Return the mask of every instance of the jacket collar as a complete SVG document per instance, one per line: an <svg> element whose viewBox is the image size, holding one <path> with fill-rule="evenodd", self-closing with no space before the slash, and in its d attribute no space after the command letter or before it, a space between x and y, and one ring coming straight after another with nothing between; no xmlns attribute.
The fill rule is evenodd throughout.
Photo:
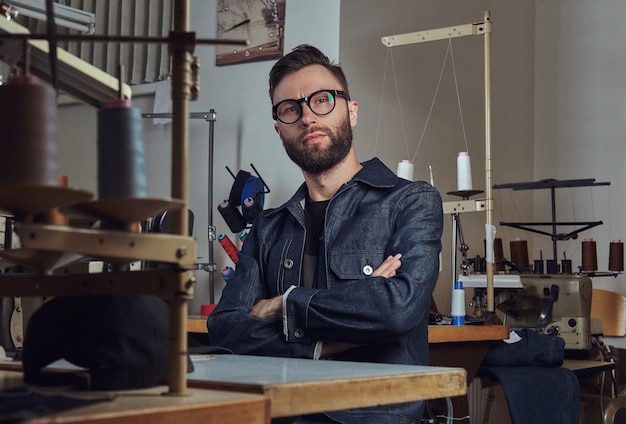
<svg viewBox="0 0 626 424"><path fill-rule="evenodd" d="M398 178L379 158L375 157L365 162L361 163L363 167L354 177L340 188L337 193L341 192L346 188L359 183L363 183L372 187L381 188L394 187L398 181ZM284 204L274 209L267 210L265 216L270 216L281 211L286 208L293 210L294 207L298 207L297 204L302 204L307 194L307 188L304 182L292 197Z"/></svg>

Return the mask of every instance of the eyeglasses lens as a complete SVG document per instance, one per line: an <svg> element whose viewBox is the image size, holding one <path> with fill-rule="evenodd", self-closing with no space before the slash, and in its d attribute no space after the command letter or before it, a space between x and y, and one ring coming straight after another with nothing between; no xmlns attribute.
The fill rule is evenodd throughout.
<svg viewBox="0 0 626 424"><path fill-rule="evenodd" d="M309 98L301 100L301 103L305 101L310 109L317 115L326 115L332 112L335 106L335 97L332 92L323 90L312 94ZM280 120L285 123L293 123L299 120L302 115L302 104L292 100L288 100L279 104L276 113Z"/></svg>

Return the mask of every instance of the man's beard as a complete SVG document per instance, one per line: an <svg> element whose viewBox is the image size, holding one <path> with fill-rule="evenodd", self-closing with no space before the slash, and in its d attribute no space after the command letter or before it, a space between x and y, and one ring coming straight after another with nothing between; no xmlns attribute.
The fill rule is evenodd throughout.
<svg viewBox="0 0 626 424"><path fill-rule="evenodd" d="M297 138L283 138L283 144L288 155L293 162L301 168L304 172L315 175L321 174L331 169L339 163L346 157L352 146L352 129L346 116L340 123L336 130L325 128L312 127L304 134ZM302 142L302 138L313 132L322 132L328 136L331 143L327 146L323 146L318 143L311 145L306 145Z"/></svg>

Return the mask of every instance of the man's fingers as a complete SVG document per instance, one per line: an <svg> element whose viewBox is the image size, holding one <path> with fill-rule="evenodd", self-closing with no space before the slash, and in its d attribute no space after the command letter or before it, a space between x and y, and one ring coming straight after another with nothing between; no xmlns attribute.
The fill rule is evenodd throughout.
<svg viewBox="0 0 626 424"><path fill-rule="evenodd" d="M401 260L402 254L399 253L395 255L387 257L383 263L373 272L372 276L382 276L388 278L395 276L397 270L401 265Z"/></svg>

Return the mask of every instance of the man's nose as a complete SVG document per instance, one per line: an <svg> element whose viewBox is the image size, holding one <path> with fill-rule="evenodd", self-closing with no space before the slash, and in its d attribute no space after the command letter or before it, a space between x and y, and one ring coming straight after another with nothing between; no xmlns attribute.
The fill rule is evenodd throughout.
<svg viewBox="0 0 626 424"><path fill-rule="evenodd" d="M301 122L304 124L308 125L317 120L317 115L314 113L306 102L302 102L302 111Z"/></svg>

